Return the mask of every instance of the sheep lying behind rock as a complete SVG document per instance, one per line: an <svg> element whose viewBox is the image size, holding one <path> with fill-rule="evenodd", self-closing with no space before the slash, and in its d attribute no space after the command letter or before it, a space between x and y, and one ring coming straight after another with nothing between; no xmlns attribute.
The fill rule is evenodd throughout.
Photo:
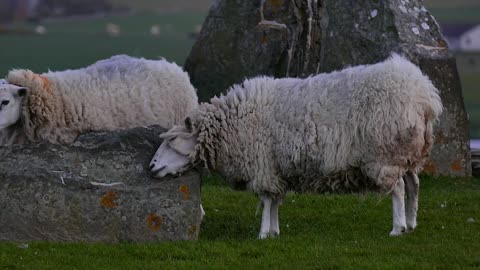
<svg viewBox="0 0 480 270"><path fill-rule="evenodd" d="M315 190L337 192L349 192L368 189L383 190L392 194L393 206L393 229L390 235L398 235L415 228L418 203L419 180L417 174L421 169L432 145L432 125L442 112L442 104L437 90L426 76L416 66L400 56L395 55L385 61L374 65L359 66L328 74L321 74L305 79L277 79L262 77L247 80L241 85L234 85L225 96L211 99L211 103L203 103L186 118L183 125L177 126L162 136L166 138L151 161L151 172L158 177L181 172L193 165L202 162L209 168L220 172L233 187L250 189L260 196L264 207L259 238L279 234L278 207L287 190L304 190L312 186ZM404 200L405 190L407 194L406 208Z"/></svg>
<svg viewBox="0 0 480 270"><path fill-rule="evenodd" d="M95 63L85 68L58 72L50 72L40 75L28 70L11 70L6 78L9 84L18 85L20 89L10 85L1 84L0 96L4 105L0 111L0 122L4 123L0 128L1 146L25 141L47 141L53 143L72 143L79 134L89 131L105 131L157 124L168 129L184 118L187 113L198 106L196 91L191 84L187 73L175 64L162 60L148 60L119 55ZM14 91L27 91L22 96Z"/></svg>
<svg viewBox="0 0 480 270"><path fill-rule="evenodd" d="M7 145L23 143L26 141L26 137L21 126L20 117L20 109L25 98L26 92L26 88L21 87L13 85L0 81L0 139L1 145Z"/></svg>

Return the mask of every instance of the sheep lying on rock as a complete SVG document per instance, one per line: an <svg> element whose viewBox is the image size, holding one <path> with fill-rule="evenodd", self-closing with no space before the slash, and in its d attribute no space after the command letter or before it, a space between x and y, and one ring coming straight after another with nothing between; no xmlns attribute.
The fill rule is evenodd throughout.
<svg viewBox="0 0 480 270"><path fill-rule="evenodd" d="M398 235L415 228L418 203L419 180L417 174L421 169L432 145L432 125L443 111L438 91L418 67L400 56L395 55L378 64L353 67L340 71L302 79L277 79L262 77L247 80L241 85L234 85L225 96L211 99L211 103L203 103L186 118L183 125L176 126L162 136L165 140L151 161L151 172L157 177L179 173L193 165L202 162L210 169L219 171L233 187L251 190L260 196L264 207L259 238L279 234L278 207L287 190L316 190L324 192L354 192L362 190L382 190L391 194L393 203L393 229L390 235ZM404 200L405 190L407 194L406 207Z"/></svg>
<svg viewBox="0 0 480 270"><path fill-rule="evenodd" d="M11 70L6 78L7 82L21 88L17 88L7 84L1 84L0 94L2 105L0 112L0 128L1 146L28 141L47 141L53 143L72 143L80 133L91 131L105 131L157 124L163 127L170 128L184 118L187 113L198 106L196 91L191 84L187 73L175 64L162 60L148 60L119 55L95 63L85 68L58 72L50 72L40 75L28 70ZM27 92L19 95L19 89Z"/></svg>

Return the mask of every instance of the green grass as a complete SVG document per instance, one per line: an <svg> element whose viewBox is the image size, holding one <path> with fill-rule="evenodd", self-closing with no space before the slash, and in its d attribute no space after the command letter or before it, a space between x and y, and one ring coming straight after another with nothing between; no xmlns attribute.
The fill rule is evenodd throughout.
<svg viewBox="0 0 480 270"><path fill-rule="evenodd" d="M163 57L182 66L195 40L188 37L188 33L193 32L195 26L201 24L204 18L204 13L182 12L184 13L156 15L116 16L91 20L58 22L45 24L48 32L46 35L0 35L0 74L5 74L12 68L27 68L39 73L49 70L59 70L83 67L101 59L109 57L115 54L126 54L155 59ZM112 37L105 34L105 27L108 22L118 24L123 31L120 37ZM155 24L162 28L161 36L156 37L149 35L150 27Z"/></svg>
<svg viewBox="0 0 480 270"><path fill-rule="evenodd" d="M423 178L420 196L419 225L416 231L401 237L392 238L388 236L391 225L391 200L372 193L365 196L348 195L342 196L335 195L289 194L280 210L281 233L280 237L263 241L256 240L261 216L255 216L256 198L250 193L233 191L216 181L206 180L202 196L206 212L199 242L171 242L151 244L77 244L31 243L28 249L22 249L11 243L0 243L0 269L7 269L273 269L472 269L480 269L480 179ZM474 218L476 222L466 222L470 218Z"/></svg>

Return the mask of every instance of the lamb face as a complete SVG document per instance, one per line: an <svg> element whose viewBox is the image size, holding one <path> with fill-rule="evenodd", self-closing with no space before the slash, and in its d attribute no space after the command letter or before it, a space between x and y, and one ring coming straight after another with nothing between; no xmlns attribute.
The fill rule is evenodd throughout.
<svg viewBox="0 0 480 270"><path fill-rule="evenodd" d="M149 167L153 177L158 178L162 178L169 174L174 175L181 173L187 170L191 167L192 163L191 155L194 151L197 143L197 135L188 132L185 128L176 126L166 133L161 136L164 140L152 159Z"/></svg>
<svg viewBox="0 0 480 270"><path fill-rule="evenodd" d="M26 94L26 88L25 88L10 84L0 84L0 131L18 122L20 118L22 102Z"/></svg>

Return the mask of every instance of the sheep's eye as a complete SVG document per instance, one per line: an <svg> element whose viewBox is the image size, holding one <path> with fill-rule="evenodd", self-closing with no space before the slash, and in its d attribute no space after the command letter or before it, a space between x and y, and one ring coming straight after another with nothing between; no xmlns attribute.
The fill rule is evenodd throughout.
<svg viewBox="0 0 480 270"><path fill-rule="evenodd" d="M8 100L3 100L1 103L1 105L6 106L4 105L8 105L10 101Z"/></svg>

